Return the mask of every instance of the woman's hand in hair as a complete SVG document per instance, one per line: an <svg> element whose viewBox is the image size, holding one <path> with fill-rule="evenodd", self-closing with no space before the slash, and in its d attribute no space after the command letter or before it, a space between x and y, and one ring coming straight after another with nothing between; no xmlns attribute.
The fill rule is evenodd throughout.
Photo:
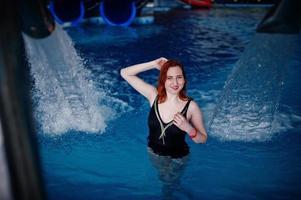
<svg viewBox="0 0 301 200"><path fill-rule="evenodd" d="M165 63L166 62L169 60L163 57L162 57L160 58L159 58L155 60L154 61L157 69L160 70L161 70L161 68Z"/></svg>

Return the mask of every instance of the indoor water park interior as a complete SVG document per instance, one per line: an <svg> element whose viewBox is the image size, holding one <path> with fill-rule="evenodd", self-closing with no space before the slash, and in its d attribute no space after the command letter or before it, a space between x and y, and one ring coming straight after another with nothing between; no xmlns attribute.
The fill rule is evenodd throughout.
<svg viewBox="0 0 301 200"><path fill-rule="evenodd" d="M301 73L301 2L297 0L21 0L3 0L1 9L0 52L0 200L25 200L113 200L117 199L142 200L212 200L241 199L248 200L277 199L301 199L301 88L299 84ZM161 134L168 134L163 118L155 104L151 104L121 73L122 69L135 66L139 63L153 63L160 58L179 61L184 67L183 73L187 95L193 104L199 106L208 141L197 143L188 132L183 137L189 148L188 156L178 158L154 153L149 147L151 111L154 107L161 129ZM161 68L139 71L140 85L151 85L159 91ZM203 134L195 128L196 134Z"/></svg>

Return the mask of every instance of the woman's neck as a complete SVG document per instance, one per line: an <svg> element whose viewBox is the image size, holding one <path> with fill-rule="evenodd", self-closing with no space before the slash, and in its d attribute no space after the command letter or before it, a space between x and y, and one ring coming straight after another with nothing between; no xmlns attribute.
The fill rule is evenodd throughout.
<svg viewBox="0 0 301 200"><path fill-rule="evenodd" d="M179 94L171 94L167 93L166 95L167 95L166 101L172 103L178 103L180 100L179 96L177 95Z"/></svg>

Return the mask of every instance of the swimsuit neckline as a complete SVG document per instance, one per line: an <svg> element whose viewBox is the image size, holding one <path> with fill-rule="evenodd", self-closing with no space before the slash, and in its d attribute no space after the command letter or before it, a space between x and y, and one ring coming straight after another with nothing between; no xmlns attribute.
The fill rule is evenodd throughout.
<svg viewBox="0 0 301 200"><path fill-rule="evenodd" d="M164 125L167 125L173 122L173 119L167 123L162 120L159 108L158 104L158 100L157 98L155 103L157 104L154 106L157 106L157 108L159 119ZM185 104L180 113L183 114L184 109L185 111L186 106L189 101L189 99Z"/></svg>

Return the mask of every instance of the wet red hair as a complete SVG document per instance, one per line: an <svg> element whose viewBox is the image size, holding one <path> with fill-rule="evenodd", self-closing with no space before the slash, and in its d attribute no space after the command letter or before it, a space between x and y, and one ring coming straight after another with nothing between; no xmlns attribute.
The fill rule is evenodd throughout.
<svg viewBox="0 0 301 200"><path fill-rule="evenodd" d="M180 92L179 93L179 98L184 101L185 101L189 98L188 97L186 94L186 85L187 83L186 79L186 75L183 66L180 62L173 60L167 60L169 61L165 62L161 68L159 77L158 82L157 90L158 94L158 102L161 103L165 102L167 97L165 86L165 84L167 77L167 72L169 68L174 67L180 67L181 71L182 69L183 76L185 81L184 86Z"/></svg>

